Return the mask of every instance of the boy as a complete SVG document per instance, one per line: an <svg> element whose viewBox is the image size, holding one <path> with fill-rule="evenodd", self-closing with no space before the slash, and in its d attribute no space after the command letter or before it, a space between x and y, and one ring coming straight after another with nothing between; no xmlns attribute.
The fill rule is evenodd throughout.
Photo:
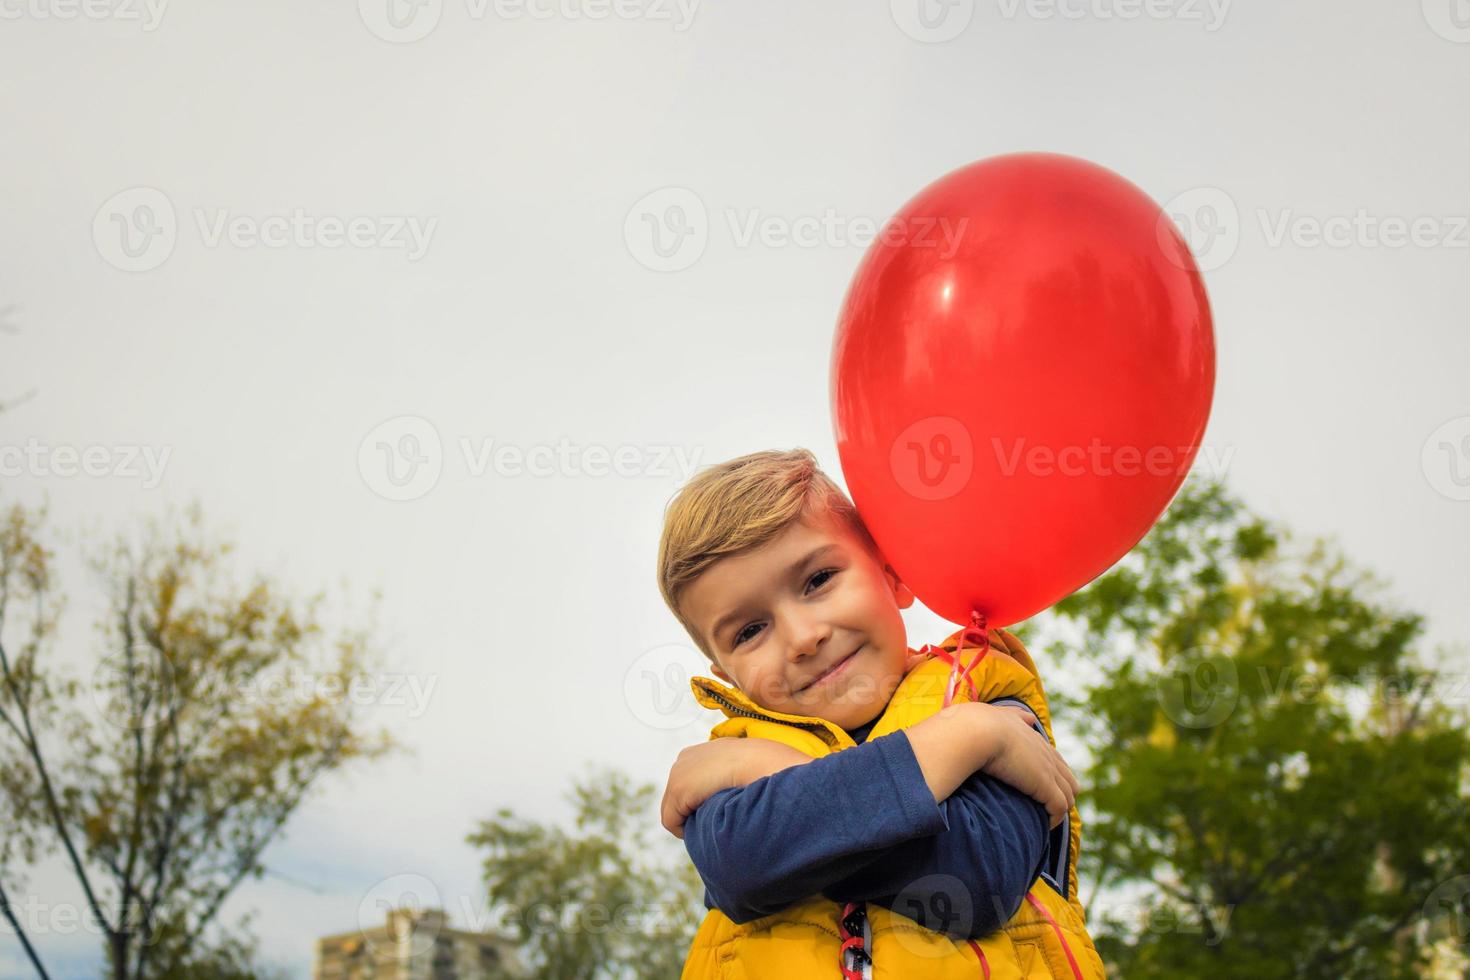
<svg viewBox="0 0 1470 980"><path fill-rule="evenodd" d="M1076 896L1076 781L1052 746L1044 692L1025 648L1005 630L992 630L991 646L949 708L940 710L956 635L943 645L945 660L910 651L900 611L915 600L876 548L850 501L803 450L753 453L700 472L669 504L659 550L659 581L666 602L723 680L693 679L699 701L728 715L706 743L683 750L670 773L661 819L683 840L707 888L706 915L685 963L684 977L1037 977L1104 977Z"/></svg>

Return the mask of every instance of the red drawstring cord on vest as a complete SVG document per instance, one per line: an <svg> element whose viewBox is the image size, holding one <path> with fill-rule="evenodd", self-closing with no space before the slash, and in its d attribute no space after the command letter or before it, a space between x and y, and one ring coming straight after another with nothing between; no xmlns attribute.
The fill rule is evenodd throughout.
<svg viewBox="0 0 1470 980"><path fill-rule="evenodd" d="M979 694L971 674L989 652L988 624L984 614L972 610L970 626L962 629L953 655L942 648L927 644L918 651L933 655L951 665L943 706L949 706L961 680L968 686L973 697L978 698ZM861 903L847 903L843 908L839 922L839 935L842 941L839 953L839 967L845 980L862 980L862 970L850 971L846 964L848 950L856 949L865 953L862 936L850 933L846 926L846 919L859 907ZM1060 927L1042 902L1029 891L1025 898L1050 925L1062 947L1075 980L1083 980L1082 972ZM979 943L973 939L966 942L976 955L983 971L983 977L989 980L991 973L988 962ZM967 640L973 640L977 648L975 658L961 670L962 654Z"/></svg>
<svg viewBox="0 0 1470 980"><path fill-rule="evenodd" d="M972 939L966 941L979 960L985 980L989 980L991 973L987 960L979 943Z"/></svg>
<svg viewBox="0 0 1470 980"><path fill-rule="evenodd" d="M1063 949L1075 980L1083 980L1082 972L1058 924L1043 904L1032 893L1028 891L1026 898L1052 927Z"/></svg>
<svg viewBox="0 0 1470 980"><path fill-rule="evenodd" d="M1082 974L1079 966L1057 923L1045 907L1032 893L1028 891L1026 898L1046 920L1052 927L1064 951L1073 974L1076 980L1082 980ZM991 973L987 960L979 943L972 939L966 941L979 960L985 979L989 980Z"/></svg>
<svg viewBox="0 0 1470 980"><path fill-rule="evenodd" d="M856 971L847 968L847 951L854 948L861 953L866 953L863 947L863 936L853 934L847 927L847 921L852 914L861 907L862 903L849 903L845 904L839 917L838 930L842 942L839 952L839 968L845 980L863 980L863 971L860 966Z"/></svg>
<svg viewBox="0 0 1470 980"><path fill-rule="evenodd" d="M972 609L970 626L962 630L953 655L938 647L927 645L919 651L933 654L952 665L942 706L949 707L961 678L969 688L972 696L978 698L978 691L970 675L989 651L988 623L984 614ZM1025 897L1050 925L1063 949L1074 977L1078 980L1082 980L1082 972L1058 924L1042 903L1029 891ZM961 656L966 640L973 638L978 648L976 657L960 672ZM978 943L971 939L968 943L979 959L985 979L991 977L988 963Z"/></svg>

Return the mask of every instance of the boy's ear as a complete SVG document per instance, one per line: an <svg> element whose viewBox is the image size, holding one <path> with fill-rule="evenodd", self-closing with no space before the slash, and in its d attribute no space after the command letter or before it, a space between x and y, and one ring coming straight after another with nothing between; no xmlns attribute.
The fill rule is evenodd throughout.
<svg viewBox="0 0 1470 980"><path fill-rule="evenodd" d="M711 670L714 675L720 679L734 686L738 686L728 674L718 665L711 661Z"/></svg>
<svg viewBox="0 0 1470 980"><path fill-rule="evenodd" d="M898 608L903 609L911 607L915 600L914 594L901 580L891 565L885 563L884 568L885 574L889 581L890 587L894 594Z"/></svg>

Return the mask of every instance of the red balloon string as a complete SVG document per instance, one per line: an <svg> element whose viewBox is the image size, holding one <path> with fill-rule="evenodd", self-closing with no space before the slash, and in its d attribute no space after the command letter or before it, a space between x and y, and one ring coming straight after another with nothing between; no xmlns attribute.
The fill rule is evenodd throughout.
<svg viewBox="0 0 1470 980"><path fill-rule="evenodd" d="M970 625L961 631L953 657L950 661L951 668L943 703L944 708L951 704L959 683L962 680L968 685L973 695L977 693L971 674L988 652L989 648L988 623L985 615L972 609L970 616ZM967 640L971 640L977 647L977 652L973 660L961 670L962 653Z"/></svg>

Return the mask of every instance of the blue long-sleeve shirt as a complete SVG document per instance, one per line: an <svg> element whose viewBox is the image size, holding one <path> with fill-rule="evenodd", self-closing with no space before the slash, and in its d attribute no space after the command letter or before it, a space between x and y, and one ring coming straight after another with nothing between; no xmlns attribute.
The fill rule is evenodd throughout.
<svg viewBox="0 0 1470 980"><path fill-rule="evenodd" d="M1015 914L1038 874L1065 869L1066 821L1048 835L1046 807L1007 784L977 771L947 798L936 805L905 733L901 731L866 742L872 723L851 733L857 746L713 795L685 821L685 845L706 886L705 904L741 923L770 914L818 893L837 902L864 901L880 904L929 928L967 939L991 933Z"/></svg>

